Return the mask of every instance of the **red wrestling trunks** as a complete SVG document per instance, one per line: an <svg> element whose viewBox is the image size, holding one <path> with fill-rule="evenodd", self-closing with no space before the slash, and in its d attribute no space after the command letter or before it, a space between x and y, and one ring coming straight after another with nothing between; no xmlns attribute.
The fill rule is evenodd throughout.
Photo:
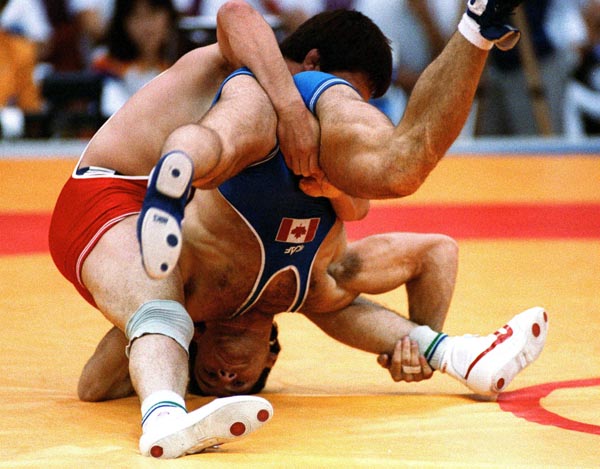
<svg viewBox="0 0 600 469"><path fill-rule="evenodd" d="M49 238L50 253L59 271L71 282L86 301L95 307L95 303L90 293L83 284L81 278L82 265L88 255L105 232L115 224L127 217L139 213L146 191L147 177L130 177L110 175L106 176L98 176L95 168L80 175L73 175L66 183L57 201L50 225Z"/></svg>

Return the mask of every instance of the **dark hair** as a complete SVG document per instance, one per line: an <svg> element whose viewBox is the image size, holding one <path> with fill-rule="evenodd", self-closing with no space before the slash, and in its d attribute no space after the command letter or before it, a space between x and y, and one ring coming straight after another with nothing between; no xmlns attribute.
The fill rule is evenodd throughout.
<svg viewBox="0 0 600 469"><path fill-rule="evenodd" d="M174 33L176 32L176 26L178 14L171 0L117 0L111 22L104 37L104 41L108 48L109 54L116 59L126 62L134 60L139 57L140 52L126 30L125 24L126 20L130 17L136 5L141 2L146 2L151 8L166 10L170 16L170 20ZM162 51L163 54L167 54L166 45Z"/></svg>
<svg viewBox="0 0 600 469"><path fill-rule="evenodd" d="M189 380L188 391L192 394L202 396L206 396L206 395L199 386L195 374L194 369L198 351L196 343L192 341L189 348ZM278 340L278 328L277 323L273 322L269 340L270 352L278 355L281 350L281 346ZM257 381L247 394L256 394L260 392L264 389L266 382L271 370L271 367L265 367Z"/></svg>
<svg viewBox="0 0 600 469"><path fill-rule="evenodd" d="M320 70L329 73L339 71L362 72L366 73L370 80L374 91L374 97L380 97L386 92L391 83L392 67L392 54L389 40L371 20L360 12L340 9L321 13L314 16L305 22L294 32L282 41L280 45L282 54L287 58L299 63L303 61L309 51L316 48L320 55Z"/></svg>

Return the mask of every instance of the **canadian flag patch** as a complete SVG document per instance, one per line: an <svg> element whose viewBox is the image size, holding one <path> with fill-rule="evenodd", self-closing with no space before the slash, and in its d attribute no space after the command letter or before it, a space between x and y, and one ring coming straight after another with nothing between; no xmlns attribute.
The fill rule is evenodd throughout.
<svg viewBox="0 0 600 469"><path fill-rule="evenodd" d="M280 226L276 237L276 241L288 243L294 243L298 244L311 242L314 239L320 220L319 218L300 219L286 218L282 218Z"/></svg>

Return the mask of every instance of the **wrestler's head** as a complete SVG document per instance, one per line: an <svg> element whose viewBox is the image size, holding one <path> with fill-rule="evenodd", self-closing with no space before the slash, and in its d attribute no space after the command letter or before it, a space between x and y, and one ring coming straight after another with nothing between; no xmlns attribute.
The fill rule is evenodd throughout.
<svg viewBox="0 0 600 469"><path fill-rule="evenodd" d="M346 10L335 10L317 14L305 22L294 32L282 41L280 48L285 58L298 64L313 63L318 70L329 73L344 72L357 72L364 73L370 83L373 97L381 97L390 86L392 74L392 54L389 40L371 19L359 12Z"/></svg>
<svg viewBox="0 0 600 469"><path fill-rule="evenodd" d="M223 321L209 321L195 324L196 331L190 347L190 378L189 391L196 395L224 396L259 393L264 387L271 369L275 363L281 348L277 338L278 332L276 323L272 322L269 327L245 328L236 327L235 322Z"/></svg>

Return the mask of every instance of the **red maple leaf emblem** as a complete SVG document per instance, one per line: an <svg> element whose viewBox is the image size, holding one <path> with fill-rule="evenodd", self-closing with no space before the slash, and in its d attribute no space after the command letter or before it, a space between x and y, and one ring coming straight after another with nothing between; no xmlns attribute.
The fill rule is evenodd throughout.
<svg viewBox="0 0 600 469"><path fill-rule="evenodd" d="M291 230L291 234L293 234L295 238L300 238L304 236L306 234L307 230L304 225L300 225Z"/></svg>

